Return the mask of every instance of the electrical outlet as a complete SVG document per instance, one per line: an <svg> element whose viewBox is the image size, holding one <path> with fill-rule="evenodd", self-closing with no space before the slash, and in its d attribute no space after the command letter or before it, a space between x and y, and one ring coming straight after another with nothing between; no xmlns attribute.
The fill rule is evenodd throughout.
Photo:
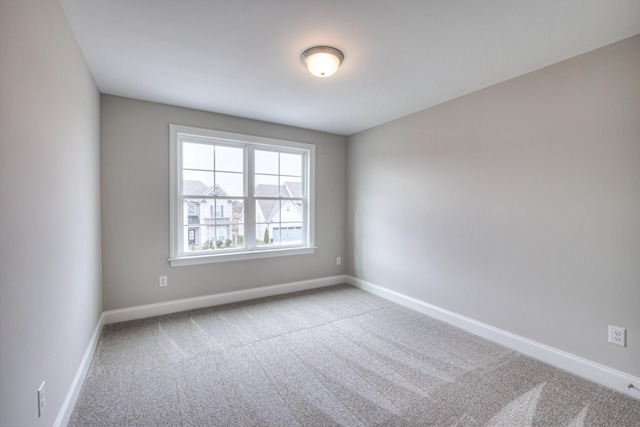
<svg viewBox="0 0 640 427"><path fill-rule="evenodd" d="M159 279L159 287L167 287L168 285L168 280L167 276L160 276Z"/></svg>
<svg viewBox="0 0 640 427"><path fill-rule="evenodd" d="M625 347L626 345L626 329L620 327L609 325L608 342Z"/></svg>
<svg viewBox="0 0 640 427"><path fill-rule="evenodd" d="M38 400L38 416L39 418L43 415L44 409L46 405L46 397L45 386L45 382L43 381L37 392Z"/></svg>
<svg viewBox="0 0 640 427"><path fill-rule="evenodd" d="M338 265L338 266L342 264L342 260L341 257L337 257L336 260L336 265Z"/></svg>

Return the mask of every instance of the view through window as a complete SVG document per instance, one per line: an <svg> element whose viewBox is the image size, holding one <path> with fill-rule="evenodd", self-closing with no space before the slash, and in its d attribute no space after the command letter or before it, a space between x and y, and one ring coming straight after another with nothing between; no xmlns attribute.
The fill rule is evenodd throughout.
<svg viewBox="0 0 640 427"><path fill-rule="evenodd" d="M172 258L214 255L226 253L248 254L265 250L312 247L312 206L311 187L313 146L307 144L205 130L172 125L172 237Z"/></svg>

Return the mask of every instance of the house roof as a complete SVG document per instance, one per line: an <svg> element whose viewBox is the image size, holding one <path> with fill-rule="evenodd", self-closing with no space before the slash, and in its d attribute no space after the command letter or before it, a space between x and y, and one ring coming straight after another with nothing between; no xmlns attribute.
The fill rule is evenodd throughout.
<svg viewBox="0 0 640 427"><path fill-rule="evenodd" d="M183 194L190 195L202 195L206 194L206 191L212 187L208 187L200 181L196 180L183 180Z"/></svg>
<svg viewBox="0 0 640 427"><path fill-rule="evenodd" d="M215 186L211 186L207 188L203 194L206 195L227 196L228 194L223 188L216 184Z"/></svg>
<svg viewBox="0 0 640 427"><path fill-rule="evenodd" d="M213 196L211 195L220 196L227 196L228 194L223 188L218 185L211 186L207 186L199 180L183 180L183 194L191 195L192 196L198 195ZM241 212L243 208L243 201L229 201L232 205L233 212L237 214ZM193 198L185 199L190 202L202 203L205 199Z"/></svg>
<svg viewBox="0 0 640 427"><path fill-rule="evenodd" d="M255 195L258 197L277 197L281 196L286 197L301 197L301 183L295 182L286 182L282 185L260 184L256 186ZM258 200L258 205L264 217L267 222L271 221L279 212L280 204L278 200L266 199L268 200L261 199L263 200Z"/></svg>
<svg viewBox="0 0 640 427"><path fill-rule="evenodd" d="M294 182L286 181L282 185L260 184L256 186L255 195L259 197L302 197L302 186L300 182ZM207 186L200 181L194 180L183 180L183 193L193 196L200 195L205 195L209 196L213 195L222 196L226 196L227 194L224 189L217 185L213 186ZM270 199L262 199L258 201L258 206L267 222L273 220L279 212L280 204L278 200ZM243 208L243 201L238 201L233 204L233 212L240 213ZM194 201L197 199L189 199Z"/></svg>
<svg viewBox="0 0 640 427"><path fill-rule="evenodd" d="M285 187L289 193L290 197L301 197L302 193L302 184L299 182L285 182Z"/></svg>

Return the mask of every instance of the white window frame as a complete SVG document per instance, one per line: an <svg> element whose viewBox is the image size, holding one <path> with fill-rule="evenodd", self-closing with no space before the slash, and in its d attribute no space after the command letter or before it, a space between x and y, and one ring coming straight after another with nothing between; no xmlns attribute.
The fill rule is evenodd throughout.
<svg viewBox="0 0 640 427"><path fill-rule="evenodd" d="M315 198L314 194L315 180L315 145L306 143L233 133L193 127L171 124L170 129L170 263L172 267L211 263L307 254L315 253ZM254 177L253 153L255 149L288 150L302 150L305 154L303 172L305 176L305 216L303 220L303 229L307 228L302 245L264 248L257 247L214 253L209 252L193 253L186 252L182 246L184 241L184 212L182 197L182 142L202 138L217 144L245 147L244 162L244 185L245 189L244 204L244 221L245 237L255 234L255 196L253 195Z"/></svg>

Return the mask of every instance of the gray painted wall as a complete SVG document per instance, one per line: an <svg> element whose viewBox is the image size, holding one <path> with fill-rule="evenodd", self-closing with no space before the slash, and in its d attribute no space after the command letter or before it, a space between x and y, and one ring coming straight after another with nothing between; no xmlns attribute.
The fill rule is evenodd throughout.
<svg viewBox="0 0 640 427"><path fill-rule="evenodd" d="M508 331L640 377L640 35L609 46L351 136L348 141L348 274ZM628 328L628 348L607 344L607 325L611 324ZM400 213L384 207L401 205Z"/></svg>
<svg viewBox="0 0 640 427"><path fill-rule="evenodd" d="M99 160L99 95L58 1L4 1L0 1L0 181L0 254L0 425L51 426L56 418L83 356L102 310L101 298ZM47 404L43 418L37 418L37 388L46 380Z"/></svg>
<svg viewBox="0 0 640 427"><path fill-rule="evenodd" d="M108 310L316 278L344 274L346 266L336 266L335 258L346 254L346 137L262 122L107 95L102 95L101 110L101 127L103 274L104 309ZM169 127L171 123L316 144L316 244L318 248L315 254L171 268L168 263L169 251ZM158 288L159 275L168 275L169 287Z"/></svg>

